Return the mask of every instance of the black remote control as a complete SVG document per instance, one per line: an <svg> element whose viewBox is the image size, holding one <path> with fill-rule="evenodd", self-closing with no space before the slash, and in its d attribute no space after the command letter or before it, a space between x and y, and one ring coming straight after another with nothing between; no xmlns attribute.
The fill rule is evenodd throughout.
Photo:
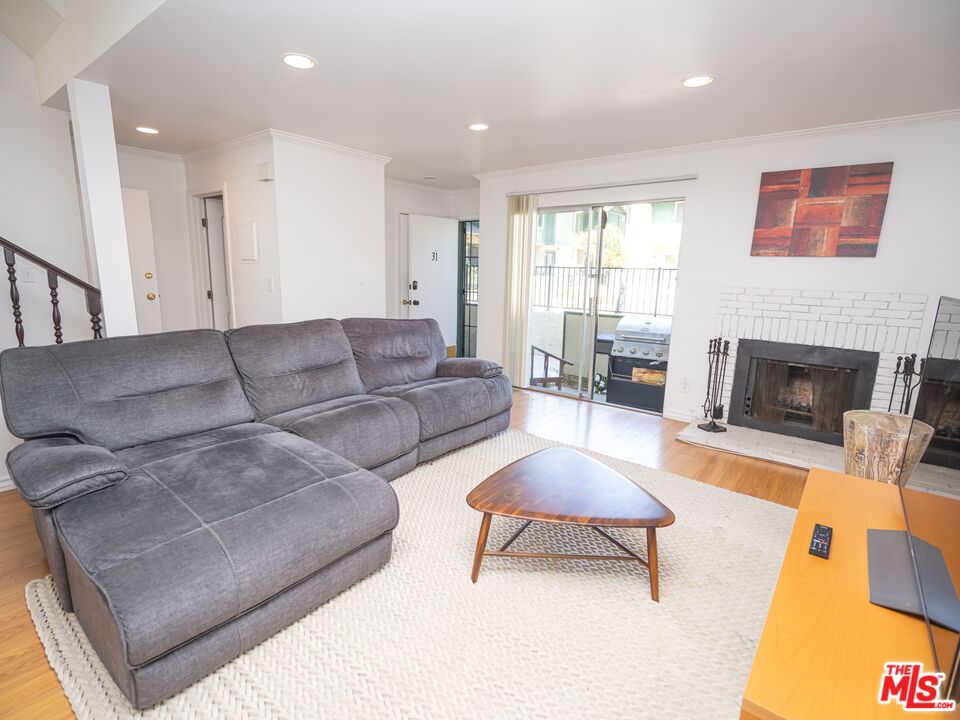
<svg viewBox="0 0 960 720"><path fill-rule="evenodd" d="M810 554L824 559L828 559L832 537L832 528L821 524L815 524L810 546L809 551Z"/></svg>

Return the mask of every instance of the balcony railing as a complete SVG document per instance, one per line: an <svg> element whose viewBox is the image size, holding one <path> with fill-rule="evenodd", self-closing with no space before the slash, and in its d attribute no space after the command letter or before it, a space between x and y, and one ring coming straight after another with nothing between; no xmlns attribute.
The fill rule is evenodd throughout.
<svg viewBox="0 0 960 720"><path fill-rule="evenodd" d="M678 270L670 268L624 268L602 267L599 272L598 311L615 313L673 315ZM557 266L535 266L532 293L532 303L534 307L547 309L578 310L584 307L587 288L586 268L580 267Z"/></svg>

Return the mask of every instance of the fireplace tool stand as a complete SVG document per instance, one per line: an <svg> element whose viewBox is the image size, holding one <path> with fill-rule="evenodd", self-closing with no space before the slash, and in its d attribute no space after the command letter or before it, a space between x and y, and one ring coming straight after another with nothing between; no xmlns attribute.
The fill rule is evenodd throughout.
<svg viewBox="0 0 960 720"><path fill-rule="evenodd" d="M892 412L898 389L900 393L898 412L902 414L909 414L914 391L921 383L926 359L921 359L917 364L917 355L914 353L908 356L898 356L894 376L894 383L888 405L888 412Z"/></svg>
<svg viewBox="0 0 960 720"><path fill-rule="evenodd" d="M709 432L725 432L728 428L715 422L724 416L724 408L721 402L724 383L727 360L729 353L729 341L718 337L709 339L708 358L707 394L703 405L704 417L708 422L698 424L699 429Z"/></svg>

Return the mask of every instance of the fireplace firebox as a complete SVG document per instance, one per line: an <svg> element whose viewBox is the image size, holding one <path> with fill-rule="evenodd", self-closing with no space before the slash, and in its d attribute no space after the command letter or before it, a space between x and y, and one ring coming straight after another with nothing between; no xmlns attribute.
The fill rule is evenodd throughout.
<svg viewBox="0 0 960 720"><path fill-rule="evenodd" d="M740 340L737 347L737 357L728 420L731 424L840 445L843 441L842 413L851 409L866 409L870 407L879 358L879 353L862 351L766 341Z"/></svg>
<svg viewBox="0 0 960 720"><path fill-rule="evenodd" d="M960 360L936 358L928 358L924 366L923 378L919 389L917 403L914 417L932 426L935 432L927 451L923 458L924 462L952 468L960 469Z"/></svg>

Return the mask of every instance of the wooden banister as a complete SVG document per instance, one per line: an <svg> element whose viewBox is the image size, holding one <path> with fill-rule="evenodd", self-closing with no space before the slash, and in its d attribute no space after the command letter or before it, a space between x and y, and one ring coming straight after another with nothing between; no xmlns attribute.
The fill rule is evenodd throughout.
<svg viewBox="0 0 960 720"><path fill-rule="evenodd" d="M549 383L556 383L558 390L562 390L563 372L565 366L574 364L573 362L539 347L531 345L531 371L530 384L535 385L540 384L545 386ZM543 376L538 377L534 375L535 354L538 352L543 355ZM559 365L557 376L549 376L549 364L550 360L557 360Z"/></svg>
<svg viewBox="0 0 960 720"><path fill-rule="evenodd" d="M62 321L59 290L61 280L80 288L84 293L87 312L90 316L93 339L102 339L103 321L102 295L99 289L23 248L0 236L0 247L2 247L9 283L15 333L19 346L23 348L25 335L22 315L21 300L16 271L16 261L18 257L37 265L46 272L52 310L53 332L54 341L57 345L63 342Z"/></svg>

